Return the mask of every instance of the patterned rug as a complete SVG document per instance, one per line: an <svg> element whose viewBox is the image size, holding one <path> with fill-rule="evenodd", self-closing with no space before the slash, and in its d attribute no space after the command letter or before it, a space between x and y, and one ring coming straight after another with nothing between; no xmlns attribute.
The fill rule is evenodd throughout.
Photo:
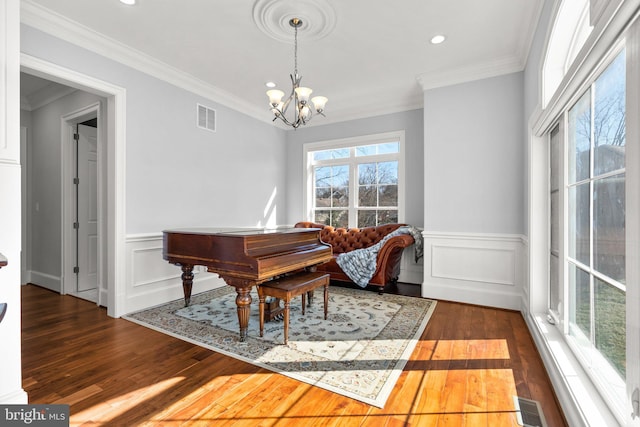
<svg viewBox="0 0 640 427"><path fill-rule="evenodd" d="M305 316L301 315L301 299L297 298L291 302L288 346L283 345L283 321L266 322L264 337L259 337L258 296L254 289L247 340L240 342L235 300L236 294L234 287L227 286L192 296L190 307L184 307L183 299L125 316L129 320L184 340L290 377L375 406L382 408L427 324L437 302L428 299L376 293L334 286L330 287L328 319L324 321L322 291L317 290L312 304L307 306Z"/></svg>

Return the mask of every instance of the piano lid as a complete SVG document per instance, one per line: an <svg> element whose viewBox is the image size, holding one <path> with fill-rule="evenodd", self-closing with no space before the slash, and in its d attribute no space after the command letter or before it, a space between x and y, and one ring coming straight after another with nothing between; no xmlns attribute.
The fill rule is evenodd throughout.
<svg viewBox="0 0 640 427"><path fill-rule="evenodd" d="M320 229L287 227L267 228L249 228L217 227L192 227L194 228L172 229L162 231L166 234L190 234L213 235L238 236L246 236L281 233L297 233L304 232L304 230L311 231Z"/></svg>
<svg viewBox="0 0 640 427"><path fill-rule="evenodd" d="M319 239L319 229L286 227L272 229L224 228L203 227L169 230L164 231L163 258L171 263L207 266L209 272L214 272L224 276L262 281L274 276L329 261L332 255L331 247Z"/></svg>

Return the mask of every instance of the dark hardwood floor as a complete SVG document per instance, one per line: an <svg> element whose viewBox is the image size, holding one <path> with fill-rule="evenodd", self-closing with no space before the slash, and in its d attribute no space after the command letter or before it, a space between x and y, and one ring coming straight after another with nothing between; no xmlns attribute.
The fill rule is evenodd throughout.
<svg viewBox="0 0 640 427"><path fill-rule="evenodd" d="M566 426L539 356L520 313L511 311L440 301L427 327L384 408L380 409L292 379L191 344L121 319L108 318L104 309L72 296L62 296L33 285L22 286L22 350L23 386L31 403L62 403L70 405L71 425L78 426L192 426L282 426L286 425L359 426L440 426L444 425L489 426L517 425L512 398L514 394L540 402L549 427ZM393 291L406 294L420 293L416 286L399 284Z"/></svg>

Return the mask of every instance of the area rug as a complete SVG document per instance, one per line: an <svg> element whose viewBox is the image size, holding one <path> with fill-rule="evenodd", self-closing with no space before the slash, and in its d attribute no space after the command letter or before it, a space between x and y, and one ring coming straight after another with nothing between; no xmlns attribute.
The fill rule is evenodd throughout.
<svg viewBox="0 0 640 427"><path fill-rule="evenodd" d="M258 297L254 290L247 338L245 342L240 342L235 300L237 294L234 288L227 286L192 296L190 307L185 307L182 299L125 316L128 320L241 360L339 394L382 408L427 324L436 304L433 300L372 292L332 286L329 293L329 317L324 321L322 291L317 291L313 303L307 306L305 315L301 315L301 299L297 298L291 302L288 346L283 344L283 321L266 322L264 337L259 337Z"/></svg>

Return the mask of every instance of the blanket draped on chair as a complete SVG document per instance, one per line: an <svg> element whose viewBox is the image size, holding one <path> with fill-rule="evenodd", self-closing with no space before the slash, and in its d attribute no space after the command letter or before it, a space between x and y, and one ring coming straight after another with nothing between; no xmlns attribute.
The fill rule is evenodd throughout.
<svg viewBox="0 0 640 427"><path fill-rule="evenodd" d="M362 288L366 287L375 273L377 265L377 255L380 249L389 239L400 234L411 234L414 239L415 251L415 257L416 263L422 255L422 236L419 230L412 226L402 226L387 235L377 243L369 247L355 250L339 254L335 261L349 278L355 283Z"/></svg>

